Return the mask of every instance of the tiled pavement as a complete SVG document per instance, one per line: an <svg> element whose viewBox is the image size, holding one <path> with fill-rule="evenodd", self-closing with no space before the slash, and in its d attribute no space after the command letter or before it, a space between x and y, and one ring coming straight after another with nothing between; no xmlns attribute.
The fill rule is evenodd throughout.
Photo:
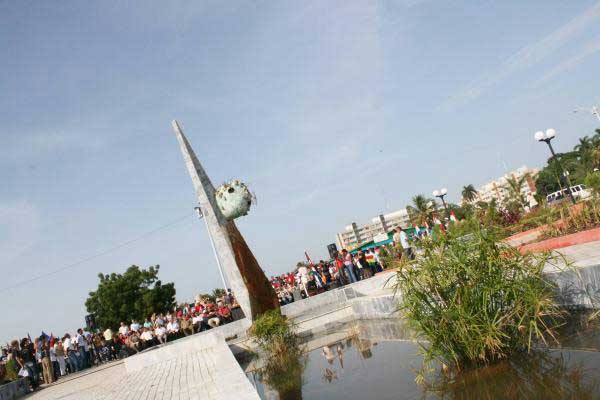
<svg viewBox="0 0 600 400"><path fill-rule="evenodd" d="M224 340L216 345L200 349L194 349L190 352L160 363L153 364L134 372L127 373L124 362L118 362L80 374L47 387L27 398L32 400L53 399L74 400L78 399L95 400L111 399L126 400L164 399L169 400L192 400L196 399L219 400L223 399L258 400L259 397L226 344Z"/></svg>

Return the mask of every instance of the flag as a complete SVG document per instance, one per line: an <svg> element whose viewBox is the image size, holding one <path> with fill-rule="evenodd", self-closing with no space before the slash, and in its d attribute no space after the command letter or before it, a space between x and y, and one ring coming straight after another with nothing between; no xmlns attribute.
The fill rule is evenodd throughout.
<svg viewBox="0 0 600 400"><path fill-rule="evenodd" d="M445 232L445 227L443 223L441 222L437 216L437 215L434 214L433 216L435 225L436 224L439 225L440 229L444 232Z"/></svg>
<svg viewBox="0 0 600 400"><path fill-rule="evenodd" d="M454 211L451 211L450 214L450 221L455 222L457 222L458 221L454 213Z"/></svg>
<svg viewBox="0 0 600 400"><path fill-rule="evenodd" d="M304 253L306 258L308 262L311 267L313 266L313 263L311 259L306 250L305 251Z"/></svg>
<svg viewBox="0 0 600 400"><path fill-rule="evenodd" d="M418 225L416 224L414 224L415 236L419 236L420 232L420 229Z"/></svg>

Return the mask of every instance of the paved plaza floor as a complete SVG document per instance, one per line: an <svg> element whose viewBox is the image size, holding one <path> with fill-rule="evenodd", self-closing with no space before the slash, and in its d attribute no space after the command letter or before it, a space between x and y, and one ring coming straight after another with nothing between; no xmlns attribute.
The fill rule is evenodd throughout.
<svg viewBox="0 0 600 400"><path fill-rule="evenodd" d="M78 400L82 399L91 400L117 399L122 400L155 400L162 399L169 400L220 399L260 400L256 392L237 363L232 366L230 362L233 356L227 347L230 357L222 357L222 349L218 347L208 348L190 353L184 356L158 363L128 374L122 360L68 377L44 388L26 398L33 400Z"/></svg>

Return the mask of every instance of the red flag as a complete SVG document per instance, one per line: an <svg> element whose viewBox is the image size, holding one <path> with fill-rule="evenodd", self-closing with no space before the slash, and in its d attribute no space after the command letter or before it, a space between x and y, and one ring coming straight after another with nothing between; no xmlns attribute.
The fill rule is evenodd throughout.
<svg viewBox="0 0 600 400"><path fill-rule="evenodd" d="M313 266L313 263L306 250L305 251L304 253L306 258L308 262L311 267Z"/></svg>

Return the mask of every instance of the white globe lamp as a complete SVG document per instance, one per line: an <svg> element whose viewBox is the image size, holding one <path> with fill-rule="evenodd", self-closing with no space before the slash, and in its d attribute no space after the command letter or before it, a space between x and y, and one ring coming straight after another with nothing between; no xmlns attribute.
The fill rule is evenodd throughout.
<svg viewBox="0 0 600 400"><path fill-rule="evenodd" d="M542 131L537 131L534 136L537 141L541 141L545 139L545 133Z"/></svg>

